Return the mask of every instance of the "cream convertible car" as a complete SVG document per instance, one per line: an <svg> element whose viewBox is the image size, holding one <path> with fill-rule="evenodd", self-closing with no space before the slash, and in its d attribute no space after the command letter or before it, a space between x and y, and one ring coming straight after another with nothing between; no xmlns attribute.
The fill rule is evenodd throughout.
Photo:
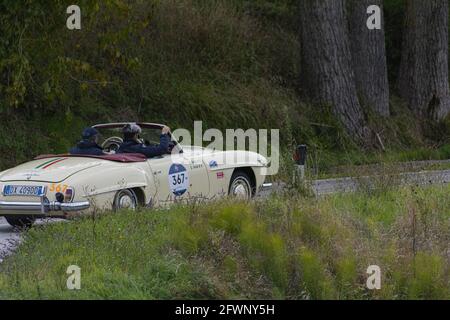
<svg viewBox="0 0 450 320"><path fill-rule="evenodd" d="M216 151L198 147L182 146L172 138L168 154L163 156L147 159L141 154L114 154L121 142L121 129L126 123L114 123L93 126L102 134L101 146L111 154L103 156L51 155L41 156L31 161L0 173L0 216L4 216L10 225L17 226L31 226L36 218L45 217L58 217L67 218L81 214L88 214L96 210L103 210L127 208L134 209L138 206L162 206L185 200L196 199L211 199L226 195L231 195L249 199L262 188L269 188L270 184L264 184L264 173L268 164L266 158L256 153L245 151ZM138 123L143 130L142 137L147 144L158 143L162 125L149 123Z"/></svg>

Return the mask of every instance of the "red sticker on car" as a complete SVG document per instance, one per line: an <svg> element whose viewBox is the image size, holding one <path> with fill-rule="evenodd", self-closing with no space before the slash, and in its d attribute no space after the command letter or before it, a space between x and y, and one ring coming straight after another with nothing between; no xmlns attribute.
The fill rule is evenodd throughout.
<svg viewBox="0 0 450 320"><path fill-rule="evenodd" d="M218 172L216 173L217 179L223 179L224 177L224 172Z"/></svg>

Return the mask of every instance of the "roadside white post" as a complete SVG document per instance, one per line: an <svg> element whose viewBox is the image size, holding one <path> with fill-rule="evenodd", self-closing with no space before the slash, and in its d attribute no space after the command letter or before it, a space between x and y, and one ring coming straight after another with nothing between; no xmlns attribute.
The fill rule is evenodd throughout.
<svg viewBox="0 0 450 320"><path fill-rule="evenodd" d="M302 145L298 145L295 151L294 156L294 160L296 164L296 169L294 175L294 185L297 181L301 183L305 181L306 157L307 159L307 146L304 144L300 144Z"/></svg>

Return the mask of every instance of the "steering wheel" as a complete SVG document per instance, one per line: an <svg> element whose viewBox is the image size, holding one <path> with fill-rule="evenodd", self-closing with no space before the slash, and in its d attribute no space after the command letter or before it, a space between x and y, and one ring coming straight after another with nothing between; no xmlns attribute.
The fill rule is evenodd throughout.
<svg viewBox="0 0 450 320"><path fill-rule="evenodd" d="M122 143L123 143L123 139L119 137L113 137L115 136L107 138L104 142L103 142L101 146L104 151L106 152L110 152L112 151L117 152L117 151Z"/></svg>

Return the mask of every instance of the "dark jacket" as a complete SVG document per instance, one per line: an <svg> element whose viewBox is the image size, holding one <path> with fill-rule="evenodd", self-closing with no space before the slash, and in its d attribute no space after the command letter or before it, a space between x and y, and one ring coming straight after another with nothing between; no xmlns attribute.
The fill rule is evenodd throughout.
<svg viewBox="0 0 450 320"><path fill-rule="evenodd" d="M118 153L139 153L144 155L148 158L159 156L167 153L169 145L170 139L167 134L160 134L160 144L156 146L147 146L138 142L134 140L125 140L121 145L117 152Z"/></svg>
<svg viewBox="0 0 450 320"><path fill-rule="evenodd" d="M102 148L97 144L94 142L89 141L85 140L81 140L77 145L77 146L70 149L70 154L79 155L104 155Z"/></svg>

